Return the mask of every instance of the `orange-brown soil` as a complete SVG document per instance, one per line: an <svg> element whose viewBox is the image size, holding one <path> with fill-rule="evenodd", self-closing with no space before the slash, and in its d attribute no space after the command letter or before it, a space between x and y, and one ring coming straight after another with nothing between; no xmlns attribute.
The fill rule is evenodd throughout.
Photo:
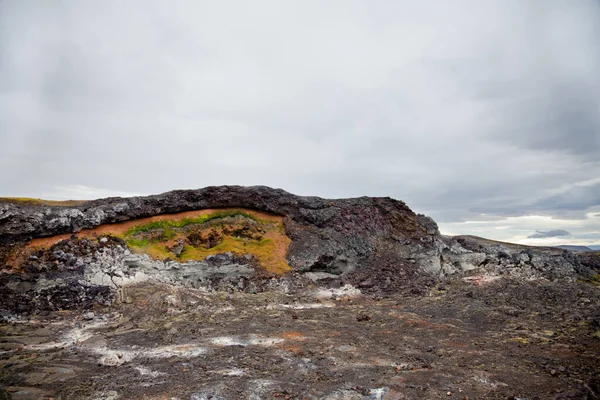
<svg viewBox="0 0 600 400"><path fill-rule="evenodd" d="M283 217L258 211L242 209L206 209L202 210L161 215L118 223L102 225L92 229L85 229L78 232L77 236L81 238L97 238L109 235L127 239L128 232L137 227L160 221L180 221L186 219L191 219L216 213L239 212L253 216L264 228L261 234L263 240L244 240L227 235L222 235L224 228L215 228L209 224L200 224L201 233L209 230L216 231L223 236L221 244L208 248L186 244L185 251L180 257L181 261L204 259L209 255L228 251L240 254L253 254L268 273L281 274L291 270L286 260L287 251L291 241L284 233ZM48 249L60 241L72 237L71 233L57 236L32 239L21 249L15 251L7 264L14 265L19 265L34 251L44 248ZM179 231L170 239L144 246L129 244L133 251L147 254L156 259L178 258L169 250L179 242L187 238ZM230 225L229 230L233 229L236 225Z"/></svg>

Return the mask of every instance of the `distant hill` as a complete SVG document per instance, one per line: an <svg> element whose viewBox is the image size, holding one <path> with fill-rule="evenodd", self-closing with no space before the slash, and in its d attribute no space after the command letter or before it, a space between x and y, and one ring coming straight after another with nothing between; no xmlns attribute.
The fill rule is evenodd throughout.
<svg viewBox="0 0 600 400"><path fill-rule="evenodd" d="M585 246L569 245L561 245L559 246L555 246L555 247L567 250L574 251L593 251L596 250L592 247L595 247L600 248L600 246L593 246L589 247Z"/></svg>
<svg viewBox="0 0 600 400"><path fill-rule="evenodd" d="M600 245L590 245L592 246L587 246L591 249L595 251L600 251Z"/></svg>

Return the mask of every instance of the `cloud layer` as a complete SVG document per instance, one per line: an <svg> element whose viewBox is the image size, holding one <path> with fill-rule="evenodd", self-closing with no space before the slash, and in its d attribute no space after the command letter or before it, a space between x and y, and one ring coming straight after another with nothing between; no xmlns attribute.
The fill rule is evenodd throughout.
<svg viewBox="0 0 600 400"><path fill-rule="evenodd" d="M571 235L568 231L560 229L556 229L558 230L542 231L537 231L533 234L527 237L531 239L548 238L565 236L569 236Z"/></svg>
<svg viewBox="0 0 600 400"><path fill-rule="evenodd" d="M528 242L537 230L570 229L570 243L600 242L597 218L600 193L600 4L593 0L572 2L523 0L493 1L306 1L210 2L188 1L33 1L0 0L0 169L0 195L62 197L149 193L219 184L267 184L301 194L341 197L366 195L395 197L406 201L414 210L432 215L447 233L493 233L493 238ZM539 216L537 226L526 219Z"/></svg>

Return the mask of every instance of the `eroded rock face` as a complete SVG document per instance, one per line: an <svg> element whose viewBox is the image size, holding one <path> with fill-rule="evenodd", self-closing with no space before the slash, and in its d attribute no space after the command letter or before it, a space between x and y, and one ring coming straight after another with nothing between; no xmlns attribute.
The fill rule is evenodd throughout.
<svg viewBox="0 0 600 400"><path fill-rule="evenodd" d="M158 284L165 284L209 291L239 291L250 292L259 290L253 281L257 276L257 260L250 255L241 256L230 253L211 255L204 260L183 262L154 260L147 255L132 253L124 242L114 237L93 239L73 237L62 241L47 250L39 250L23 265L24 273L0 274L0 309L6 312L27 313L38 311L54 311L63 309L90 308L95 304L110 305L116 300L127 301L127 297L123 290L126 286L147 282Z"/></svg>
<svg viewBox="0 0 600 400"><path fill-rule="evenodd" d="M147 281L196 289L253 292L260 291L260 261L249 254L224 253L186 262L181 259L186 243L211 248L222 242L224 233L240 236L236 229L230 232L218 227L206 232L191 227L182 237L168 246L170 258L157 259L133 252L124 240L113 236L72 238L30 255L18 266L7 265L12 253L29 239L75 232L103 225L169 213L220 208L239 208L255 210L283 216L283 230L291 242L285 258L295 272L306 273L317 284L334 288L351 285L366 293L402 293L417 295L425 294L438 278L450 276L467 277L568 280L592 276L598 264L593 254L578 255L562 249L537 248L490 241L474 237L443 237L432 219L412 212L403 202L387 198L326 199L293 195L282 190L263 187L221 186L196 190L176 191L154 196L95 200L75 207L28 206L0 203L0 273L0 309L26 313L37 310L48 311L69 308L89 308L93 303L109 304L116 299L126 300L121 290L126 286ZM260 241L265 230L250 220L237 227L252 240ZM155 230L138 239L154 240Z"/></svg>
<svg viewBox="0 0 600 400"><path fill-rule="evenodd" d="M578 254L558 248L544 247L533 247L492 241L472 236L457 236L455 237L442 237L437 241L440 254L441 275L449 275L472 272L481 273L493 276L522 279L573 280L579 278L590 278L595 272L594 254Z"/></svg>
<svg viewBox="0 0 600 400"><path fill-rule="evenodd" d="M437 267L425 253L435 251L434 240L438 228L432 220L416 215L402 202L388 198L324 199L316 197L296 196L282 190L263 187L220 186L194 190L181 190L153 196L128 198L111 198L89 202L77 207L65 208L0 204L0 240L6 246L31 238L76 232L84 228L162 214L210 208L243 207L284 216L285 232L292 240L287 257L290 265L298 271L326 271L338 274L373 265L374 255L380 250L392 250L398 259L414 258L423 270L434 272Z"/></svg>

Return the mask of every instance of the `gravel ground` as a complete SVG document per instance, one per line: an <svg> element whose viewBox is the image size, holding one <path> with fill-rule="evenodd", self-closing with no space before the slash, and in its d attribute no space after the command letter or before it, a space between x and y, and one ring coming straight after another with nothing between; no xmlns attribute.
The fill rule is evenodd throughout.
<svg viewBox="0 0 600 400"><path fill-rule="evenodd" d="M259 293L209 293L149 283L127 288L128 302L84 312L62 311L0 324L0 384L13 399L410 399L600 399L600 288L586 283L494 281L486 284L455 280L438 285L426 294L394 296L382 298L357 294L357 290L325 290L288 295L276 290Z"/></svg>

